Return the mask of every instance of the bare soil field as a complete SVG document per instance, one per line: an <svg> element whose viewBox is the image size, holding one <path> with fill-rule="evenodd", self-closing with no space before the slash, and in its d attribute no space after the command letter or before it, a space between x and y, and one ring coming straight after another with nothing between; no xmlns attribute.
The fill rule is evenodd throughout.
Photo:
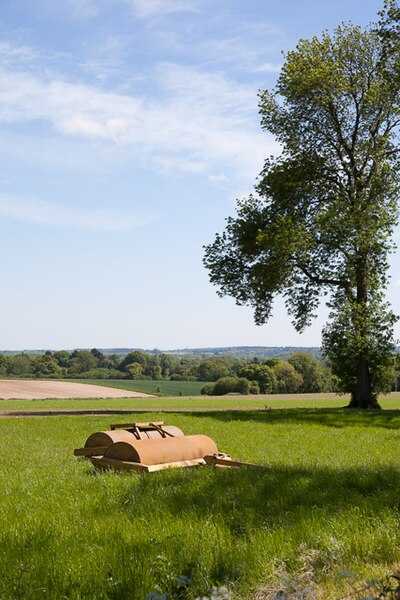
<svg viewBox="0 0 400 600"><path fill-rule="evenodd" d="M29 400L40 399L58 399L81 398L139 398L154 397L148 394L103 386L77 383L57 381L17 380L0 380L0 399L25 399Z"/></svg>

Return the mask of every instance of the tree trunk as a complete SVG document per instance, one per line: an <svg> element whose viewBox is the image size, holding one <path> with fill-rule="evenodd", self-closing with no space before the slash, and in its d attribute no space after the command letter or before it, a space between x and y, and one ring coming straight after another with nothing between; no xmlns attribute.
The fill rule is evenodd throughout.
<svg viewBox="0 0 400 600"><path fill-rule="evenodd" d="M365 356L358 356L356 378L356 388L352 393L351 399L349 407L363 409L380 408L377 399L377 395L372 391L371 378L368 362ZM368 281L365 252L358 259L356 269L357 291L356 306L357 304L356 317L356 321L362 338L366 338L368 333L364 319L359 320L362 313L368 309Z"/></svg>
<svg viewBox="0 0 400 600"><path fill-rule="evenodd" d="M357 379L356 388L352 395L349 408L368 409L375 408L380 408L380 406L375 395L372 390L370 373L367 360L360 357L357 366Z"/></svg>

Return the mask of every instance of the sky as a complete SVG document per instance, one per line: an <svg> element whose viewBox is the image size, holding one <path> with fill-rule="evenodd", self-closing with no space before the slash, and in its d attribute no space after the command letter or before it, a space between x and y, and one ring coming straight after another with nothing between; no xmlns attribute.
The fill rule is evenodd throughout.
<svg viewBox="0 0 400 600"><path fill-rule="evenodd" d="M364 25L375 18L381 2L360 0L302 0L97 0L2 0L0 10L0 239L2 293L0 299L0 349L109 347L175 348L251 345L280 346L319 346L327 310L323 307L316 322L301 335L296 333L279 298L269 324L255 327L251 307L240 307L230 298L219 299L202 264L203 248L224 228L226 216L234 215L236 199L250 194L266 157L280 151L274 139L259 128L258 90L274 87L283 60L282 51L293 49L299 38L308 38L347 20ZM393 257L389 299L395 306L400 288L398 254Z"/></svg>

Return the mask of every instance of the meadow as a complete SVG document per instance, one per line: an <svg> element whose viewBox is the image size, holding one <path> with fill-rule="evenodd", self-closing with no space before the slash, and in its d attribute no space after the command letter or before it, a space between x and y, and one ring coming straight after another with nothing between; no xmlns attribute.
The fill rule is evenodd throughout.
<svg viewBox="0 0 400 600"><path fill-rule="evenodd" d="M399 490L400 486L400 410L362 412L333 409L304 408L269 411L214 412L140 415L140 420L161 418L182 428L185 433L204 433L214 438L219 448L237 458L267 466L263 469L215 470L207 467L165 471L150 475L96 471L87 460L73 457L73 448L82 445L89 434L110 424L110 417L67 416L0 419L2 450L0 457L0 599L121 599L144 600L147 595L186 599L210 595L211 587L226 585L235 599L270 599L278 589L311 590L315 598L338 598L351 590L353 583L391 573L400 562Z"/></svg>
<svg viewBox="0 0 400 600"><path fill-rule="evenodd" d="M5 411L26 411L30 413L36 412L57 410L74 411L106 412L115 414L128 412L187 411L228 410L301 409L314 409L343 408L349 403L349 396L341 396L331 393L322 393L320 394L289 394L257 395L195 396L182 397L166 396L150 398L122 398L90 399L86 398L62 399L25 400L18 399L0 400L0 412ZM382 396L379 400L382 408L393 410L400 409L400 393L396 392L386 396Z"/></svg>

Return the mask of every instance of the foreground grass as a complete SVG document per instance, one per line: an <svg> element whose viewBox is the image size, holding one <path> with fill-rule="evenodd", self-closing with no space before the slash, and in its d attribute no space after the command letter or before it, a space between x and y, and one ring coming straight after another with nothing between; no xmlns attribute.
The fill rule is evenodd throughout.
<svg viewBox="0 0 400 600"><path fill-rule="evenodd" d="M213 584L227 584L238 599L254 598L258 589L277 585L286 576L303 588L310 585L321 598L337 598L344 586L342 571L353 571L360 580L388 572L400 558L399 488L400 484L400 411L360 413L355 411L279 410L281 411L168 415L168 422L179 426L188 434L202 432L214 438L220 448L236 458L270 465L268 469L218 470L203 468L171 471L148 475L96 472L87 461L72 457L72 448L82 445L89 434L108 425L109 419L94 417L65 417L0 420L2 445L0 479L0 598L93 599L144 599L151 591L173 591L178 576L191 578L193 595L207 594Z"/></svg>

